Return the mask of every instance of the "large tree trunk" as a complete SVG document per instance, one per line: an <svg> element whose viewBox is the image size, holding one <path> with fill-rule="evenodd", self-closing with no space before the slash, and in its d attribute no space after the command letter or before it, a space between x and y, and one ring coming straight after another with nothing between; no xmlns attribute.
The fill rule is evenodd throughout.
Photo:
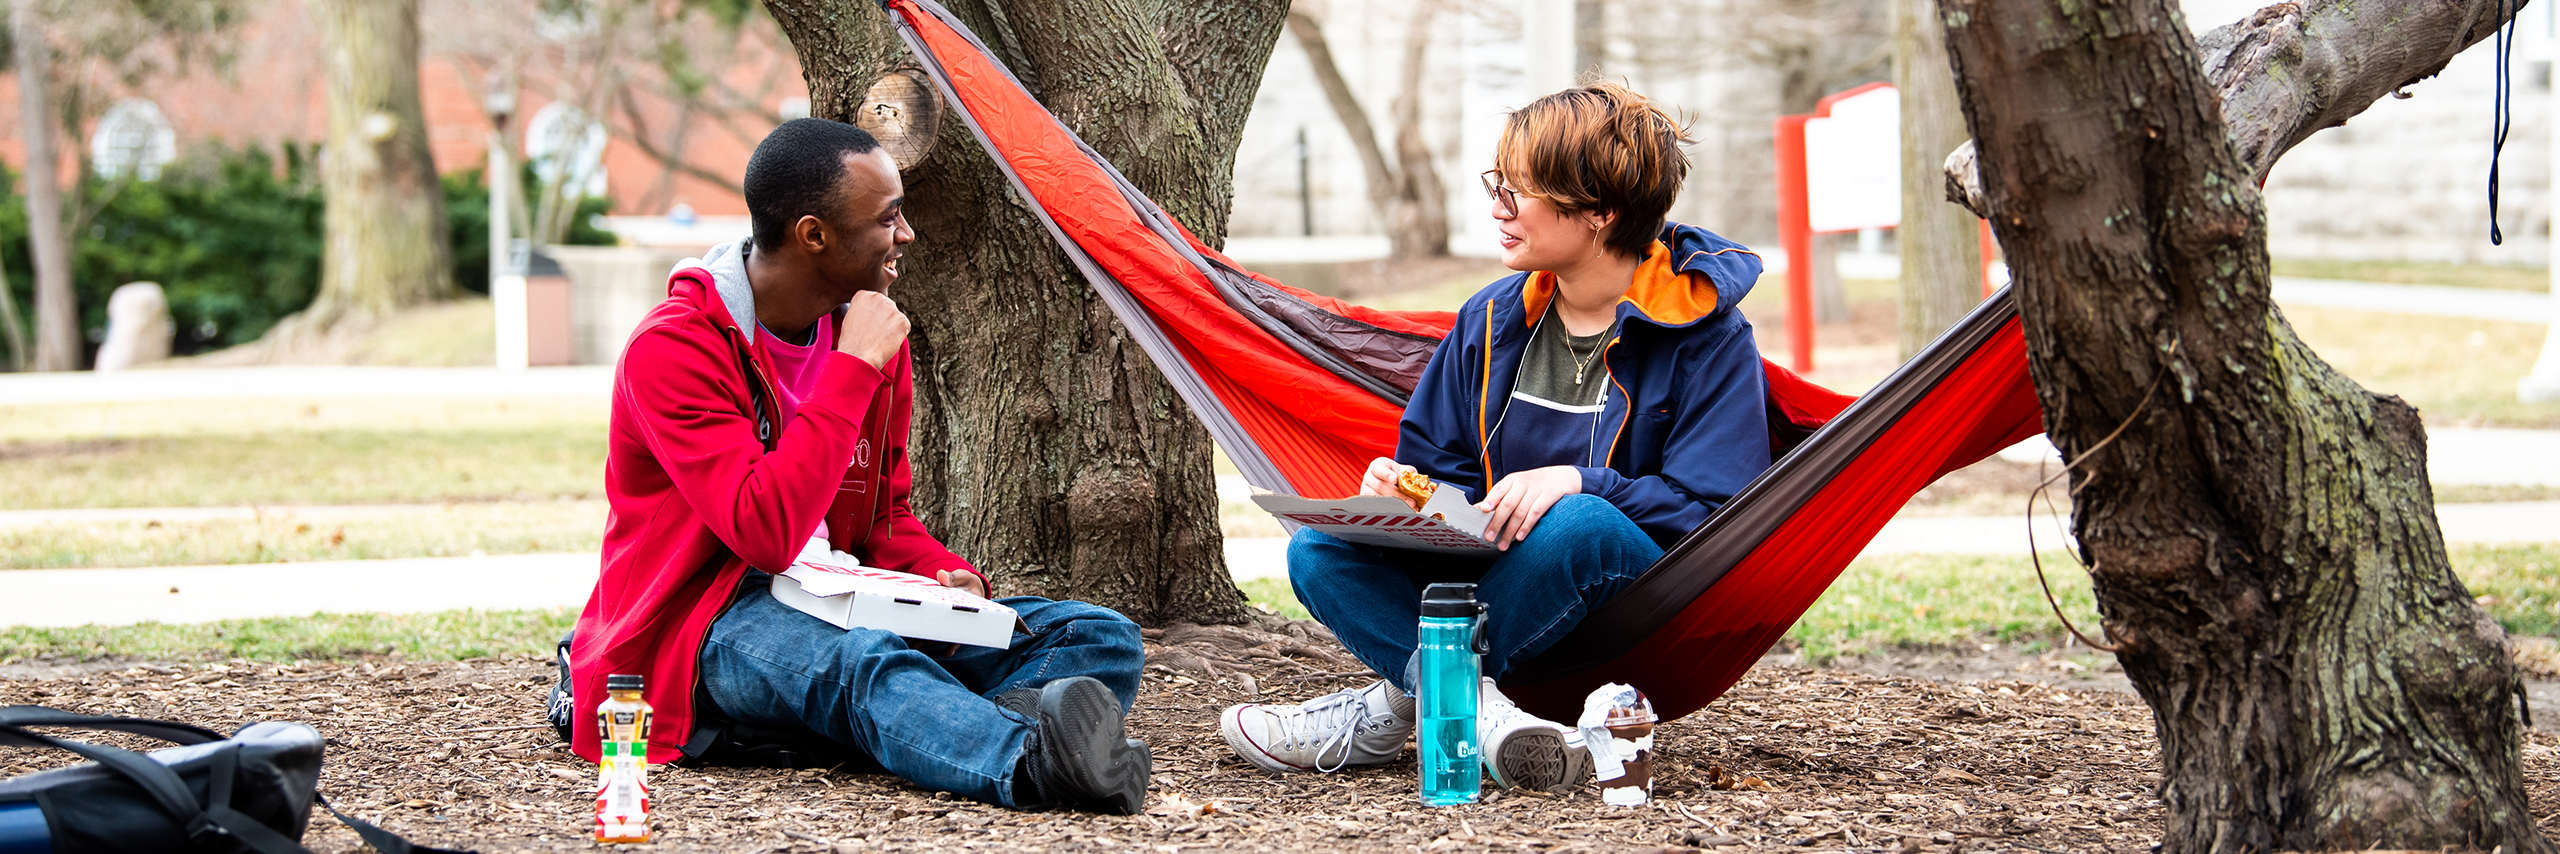
<svg viewBox="0 0 2560 854"><path fill-rule="evenodd" d="M83 350L78 308L71 278L69 240L65 230L54 140L54 116L47 86L52 64L50 46L35 0L15 0L11 9L11 23L21 94L20 109L25 157L24 189L29 223L29 243L35 276L34 307L37 340L32 368L38 371L68 371L81 369Z"/></svg>
<svg viewBox="0 0 2560 854"><path fill-rule="evenodd" d="M2251 178L2309 129L2226 127L2223 104L2173 0L2068 6L2040 0L1944 0L1942 20L1978 152L1981 201L2011 259L2033 372L2053 439L2069 459L2095 452L2073 472L2075 529L2126 673L2154 710L2162 748L2167 853L2458 847L2547 853L2521 789L2517 676L2501 631L2452 573L2436 526L2418 413L2395 397L2373 395L2330 368L2299 340L2269 299L2263 206ZM2340 0L2274 7L2255 17L2293 65L2241 84L2271 96L2244 115L2336 123L2394 86L2428 74L2498 23L2496 0ZM2341 77L2323 77L2339 61L2364 63ZM2216 55L2217 76L2235 67L2228 51ZM2277 140L2253 150L2233 137Z"/></svg>
<svg viewBox="0 0 2560 854"><path fill-rule="evenodd" d="M1902 210L1896 237L1901 261L1899 355L1906 360L1951 327L1981 301L1981 262L1978 218L1944 198L1939 170L1945 154L1967 139L1934 0L1894 0L1894 82L1900 99Z"/></svg>
<svg viewBox="0 0 2560 854"><path fill-rule="evenodd" d="M937 536L994 573L999 591L1091 600L1151 625L1174 619L1235 623L1247 615L1224 567L1207 433L1032 217L960 120L940 122L942 138L923 161L905 170L908 215L917 232L894 293L915 323L909 340L919 364L913 444L917 509ZM1049 108L1195 234L1213 245L1223 243L1238 137L1287 8L1285 0L1237 2L1039 0L1030 2L948 4ZM802 58L815 116L849 119L869 85L899 61L901 49L872 0L766 0Z"/></svg>
<svg viewBox="0 0 2560 854"><path fill-rule="evenodd" d="M1286 26L1302 47L1337 119L1341 122L1363 167L1371 207L1389 236L1392 256L1399 258L1446 257L1449 235L1445 189L1423 132L1421 110L1423 79L1433 21L1439 10L1439 0L1424 0L1410 8L1402 59L1402 87L1391 105L1395 126L1394 162L1389 161L1386 148L1379 145L1372 123L1333 57L1319 20L1303 10L1289 13Z"/></svg>
<svg viewBox="0 0 2560 854"><path fill-rule="evenodd" d="M417 0L314 0L311 6L326 37L325 90L329 111L329 134L323 167L325 245L321 287L311 306L284 327L319 332L350 318L370 319L404 307L446 298L454 289L441 191L428 147L419 86L420 35Z"/></svg>

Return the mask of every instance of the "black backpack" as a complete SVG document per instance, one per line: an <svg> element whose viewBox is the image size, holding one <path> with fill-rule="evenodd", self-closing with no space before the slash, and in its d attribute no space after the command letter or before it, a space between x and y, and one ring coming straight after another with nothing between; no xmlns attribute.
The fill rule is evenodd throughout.
<svg viewBox="0 0 2560 854"><path fill-rule="evenodd" d="M838 767L857 773L880 771L880 765L865 753L803 728L774 728L734 721L723 715L705 691L697 688L693 698L694 727L682 748L682 755L674 764L686 767L721 766L801 769ZM563 743L572 741L573 727L586 717L578 714L572 692L570 652L575 630L562 637L554 650L558 679L547 696L547 717Z"/></svg>
<svg viewBox="0 0 2560 854"><path fill-rule="evenodd" d="M62 749L93 761L0 781L0 811L32 803L41 813L55 854L124 854L130 852L256 852L260 854L311 854L298 842L307 828L311 806L317 802L383 854L466 854L413 844L374 825L338 812L316 793L324 742L318 731L299 723L253 722L228 738L198 726L159 720L93 716L28 705L0 707L0 745ZM182 745L145 753L49 736L26 729L32 726L77 728L126 732Z"/></svg>

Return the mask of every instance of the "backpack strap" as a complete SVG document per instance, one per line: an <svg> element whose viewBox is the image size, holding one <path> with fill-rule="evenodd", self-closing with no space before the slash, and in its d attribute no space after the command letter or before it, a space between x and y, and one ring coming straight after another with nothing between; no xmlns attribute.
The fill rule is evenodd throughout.
<svg viewBox="0 0 2560 854"><path fill-rule="evenodd" d="M149 737L181 745L191 745L224 740L225 736L203 727L177 722L139 718L94 716L31 705L0 706L0 726L16 727L33 726L47 726L116 731Z"/></svg>
<svg viewBox="0 0 2560 854"><path fill-rule="evenodd" d="M413 843L383 828L342 812L326 801L325 797L315 793L315 802L331 815L354 831L380 854L476 854L466 850L440 848Z"/></svg>
<svg viewBox="0 0 2560 854"><path fill-rule="evenodd" d="M304 846L256 819L231 808L231 792L238 768L240 745L232 744L218 749L209 757L208 804L199 804L182 778L173 770L146 755L116 747L56 738L27 730L25 726L52 726L125 732L186 745L222 742L228 739L204 727L162 720L84 715L34 705L0 706L0 745L55 748L77 754L138 785L168 815L181 821L190 841L202 848L226 836L261 854L313 854ZM342 813L315 791L313 800L382 854L469 854L473 852L418 845L373 824Z"/></svg>

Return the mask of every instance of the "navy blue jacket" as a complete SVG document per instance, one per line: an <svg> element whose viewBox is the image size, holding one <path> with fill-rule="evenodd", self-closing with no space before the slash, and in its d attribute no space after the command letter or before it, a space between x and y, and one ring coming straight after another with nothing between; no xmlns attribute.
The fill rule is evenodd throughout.
<svg viewBox="0 0 2560 854"><path fill-rule="evenodd" d="M1617 306L1618 332L1603 345L1609 384L1597 419L1578 429L1556 429L1551 410L1511 400L1511 388L1534 328L1554 296L1554 277L1545 272L1504 277L1469 299L1428 365L1402 417L1396 459L1439 481L1461 486L1474 502L1506 474L1551 465L1576 465L1584 492L1608 500L1665 547L1695 527L1771 464L1765 377L1750 325L1736 306L1756 282L1762 266L1758 254L1701 228L1668 223Z"/></svg>

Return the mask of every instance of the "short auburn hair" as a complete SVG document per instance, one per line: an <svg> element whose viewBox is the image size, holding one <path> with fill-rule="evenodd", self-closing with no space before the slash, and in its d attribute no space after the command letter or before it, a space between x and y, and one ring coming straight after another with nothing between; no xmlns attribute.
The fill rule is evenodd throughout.
<svg viewBox="0 0 2560 854"><path fill-rule="evenodd" d="M1618 83L1598 82L1547 95L1510 114L1495 151L1495 164L1513 190L1543 199L1569 214L1589 211L1617 215L1603 236L1604 247L1617 254L1642 258L1657 236L1687 174L1688 160L1680 145L1693 141L1686 128L1642 95Z"/></svg>

